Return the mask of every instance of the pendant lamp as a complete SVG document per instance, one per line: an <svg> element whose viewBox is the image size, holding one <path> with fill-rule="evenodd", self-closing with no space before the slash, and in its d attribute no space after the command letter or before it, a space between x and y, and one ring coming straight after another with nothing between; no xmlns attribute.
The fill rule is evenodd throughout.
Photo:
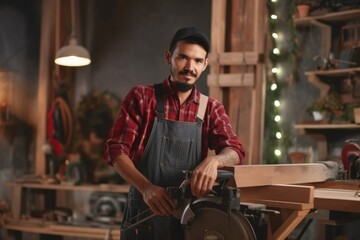
<svg viewBox="0 0 360 240"><path fill-rule="evenodd" d="M55 63L59 65L73 67L85 66L90 64L91 62L90 55L87 49L82 46L78 44L76 37L75 28L75 5L74 0L71 0L71 27L72 29L70 38L69 43L68 45L64 46L57 51L55 59Z"/></svg>

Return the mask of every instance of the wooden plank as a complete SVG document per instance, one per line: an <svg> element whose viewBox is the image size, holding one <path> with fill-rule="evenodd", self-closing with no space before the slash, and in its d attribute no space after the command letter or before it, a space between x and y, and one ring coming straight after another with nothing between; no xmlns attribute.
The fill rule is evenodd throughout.
<svg viewBox="0 0 360 240"><path fill-rule="evenodd" d="M250 85L246 85L239 87L239 83L233 83L233 85L229 85L229 96L228 115L236 133L244 146L246 150L246 164L256 164L260 163L262 152L264 107L265 91L264 64L261 58L264 52L264 42L267 28L264 26L266 22L266 7L261 0L249 1L240 1L232 0L229 7L231 12L229 27L229 38L227 42L229 42L229 51L237 53L242 51L244 54L252 52L257 53L258 58L255 64L239 65L230 65L229 69L231 74L253 74L253 79Z"/></svg>
<svg viewBox="0 0 360 240"><path fill-rule="evenodd" d="M22 193L22 189L20 185L17 185L12 188L11 198L12 198L11 208L11 212L14 218L19 219L21 216L22 210L22 200L23 202Z"/></svg>
<svg viewBox="0 0 360 240"><path fill-rule="evenodd" d="M316 188L327 188L332 189L351 190L356 190L360 189L360 182L356 180L331 180L333 181L329 181L317 183L310 184Z"/></svg>
<svg viewBox="0 0 360 240"><path fill-rule="evenodd" d="M36 139L35 160L36 158L35 167L35 171L36 175L45 175L45 155L43 151L43 146L46 141L46 118L48 106L48 94L50 70L50 62L49 60L52 52L50 49L52 45L49 40L53 39L52 34L53 36L54 23L55 1L42 1L42 11L41 34L40 52L39 69L39 81L38 88L37 111L37 117L38 115L36 130Z"/></svg>
<svg viewBox="0 0 360 240"><path fill-rule="evenodd" d="M208 75L208 86L211 87L253 87L255 83L254 82L254 73L232 73L224 74L226 73L222 74L212 74Z"/></svg>
<svg viewBox="0 0 360 240"><path fill-rule="evenodd" d="M217 53L224 52L225 48L225 43L226 21L226 0L212 0L212 5L211 28L211 50L210 48L211 53ZM218 86L209 86L209 96L216 99L221 102L223 102L223 93L222 89ZM215 64L210 64L210 74L220 74L223 70L219 64L213 63Z"/></svg>
<svg viewBox="0 0 360 240"><path fill-rule="evenodd" d="M267 186L243 188L241 190L240 197L241 201L246 201L246 202L262 204L266 205L266 208L273 209L280 209L281 215L281 221L274 225L274 219L272 219L271 225L273 229L273 235L267 239L285 239L292 231L306 216L313 207L314 205L314 186L279 185L270 185L272 186Z"/></svg>
<svg viewBox="0 0 360 240"><path fill-rule="evenodd" d="M234 181L230 184L239 188L261 186L265 186L277 184L296 184L318 182L323 182L330 179L336 179L339 172L339 167L337 163L333 162L325 162L323 163L315 163L293 164L279 164L257 165L241 165L230 167L226 167L226 169L234 173Z"/></svg>
<svg viewBox="0 0 360 240"><path fill-rule="evenodd" d="M305 72L305 75L308 76L315 75L319 76L338 77L342 76L346 77L346 76L355 74L359 72L360 72L360 68L359 67L355 67L353 68L335 69L321 70L311 71Z"/></svg>
<svg viewBox="0 0 360 240"><path fill-rule="evenodd" d="M259 53L255 52L221 52L219 53L213 53L209 54L209 58L210 64L229 65L254 65L258 64L260 60Z"/></svg>
<svg viewBox="0 0 360 240"><path fill-rule="evenodd" d="M294 211L285 219L284 220L281 225L275 232L272 237L272 239L280 240L284 239L288 239L287 238L291 233L298 225L307 215L310 211L310 209L305 209L307 210L298 211Z"/></svg>
<svg viewBox="0 0 360 240"><path fill-rule="evenodd" d="M96 227L83 227L62 225L48 224L45 223L41 224L36 224L29 221L20 221L16 222L12 221L6 223L3 227L4 229L11 230L27 232L32 233L45 234L62 236L67 237L85 238L94 239L104 239L107 234L108 229L104 228ZM111 239L120 239L120 230L116 228L109 226Z"/></svg>
<svg viewBox="0 0 360 240"><path fill-rule="evenodd" d="M265 200L270 201L275 201L288 202L307 205L307 208L312 208L313 204L312 204L314 196L314 186L287 185L281 184L276 185L254 187L242 188L240 191L240 198L241 200L245 199L246 202L252 202L252 200L257 199ZM286 209L287 207L282 206Z"/></svg>
<svg viewBox="0 0 360 240"><path fill-rule="evenodd" d="M266 79L265 67L265 63L260 59L257 64L254 71L255 75L255 86L253 89L252 99L251 100L253 103L251 110L251 120L252 124L250 128L249 143L249 148L250 154L248 154L250 159L249 164L259 164L262 162L263 150L263 140L264 133L265 105ZM255 9L254 16L254 22L255 26L254 37L255 41L253 50L259 53L259 56L265 55L265 51L266 40L268 36L267 13L268 10L266 4L261 0L254 0Z"/></svg>
<svg viewBox="0 0 360 240"><path fill-rule="evenodd" d="M337 11L319 15L317 16L310 16L302 18L296 18L294 19L294 23L298 26L308 26L311 24L313 20L320 20L326 22L343 22L347 20L357 18L360 14L360 9L351 9L349 10Z"/></svg>
<svg viewBox="0 0 360 240"><path fill-rule="evenodd" d="M18 187L25 188L35 189L56 190L77 191L87 191L106 192L110 192L127 193L130 187L130 185L126 184L105 184L93 185L89 184L77 185L55 184L49 184L43 183L44 184L35 183L20 183L10 182L6 182L5 181L4 186L16 188Z"/></svg>
<svg viewBox="0 0 360 240"><path fill-rule="evenodd" d="M315 130L326 129L336 129L334 130L341 129L350 129L348 130L355 129L359 129L360 127L360 125L358 124L338 124L334 123L330 124L315 124L317 123L312 124L308 123L310 124L298 124L294 125L295 129L307 129L311 130L311 129Z"/></svg>
<svg viewBox="0 0 360 240"><path fill-rule="evenodd" d="M315 189L314 198L314 207L317 209L324 209L337 211L354 212L360 213L360 197L355 195L356 190L350 190L330 189Z"/></svg>

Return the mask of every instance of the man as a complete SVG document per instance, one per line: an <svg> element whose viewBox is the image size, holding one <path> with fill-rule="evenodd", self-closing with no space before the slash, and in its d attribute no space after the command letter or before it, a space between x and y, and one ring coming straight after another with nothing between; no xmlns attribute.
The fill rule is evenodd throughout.
<svg viewBox="0 0 360 240"><path fill-rule="evenodd" d="M225 166L234 165L243 163L244 157L244 150L233 131L223 105L214 99L208 98L200 93L195 85L208 64L209 43L207 37L198 29L194 27L187 27L178 30L171 41L169 50L165 51L165 60L170 68L170 75L160 84L136 86L128 94L122 102L120 113L111 131L110 136L105 145L105 161L113 166L120 175L132 186L129 192L127 205L123 222L135 219L142 212L149 208L157 216L136 228L122 231L121 240L148 239L161 240L184 239L182 227L178 219L171 216L175 205L165 188L179 186L183 180L183 170L193 170L190 184L192 193L195 197L202 197L211 190L217 176L217 170ZM208 156L208 149L215 150L215 156Z"/></svg>

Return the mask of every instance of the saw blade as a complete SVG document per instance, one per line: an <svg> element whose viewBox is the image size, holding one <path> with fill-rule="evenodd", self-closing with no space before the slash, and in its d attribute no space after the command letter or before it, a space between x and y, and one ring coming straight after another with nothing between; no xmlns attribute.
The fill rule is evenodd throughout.
<svg viewBox="0 0 360 240"><path fill-rule="evenodd" d="M214 208L209 208L205 207L196 210L195 216L185 228L185 239L188 240L194 239L203 240L256 240L256 236L253 229L248 221L240 212L232 213L227 213L221 210Z"/></svg>

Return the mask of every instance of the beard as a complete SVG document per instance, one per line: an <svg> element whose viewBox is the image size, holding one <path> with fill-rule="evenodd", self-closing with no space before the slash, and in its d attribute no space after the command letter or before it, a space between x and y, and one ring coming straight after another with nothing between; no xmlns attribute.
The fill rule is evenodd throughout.
<svg viewBox="0 0 360 240"><path fill-rule="evenodd" d="M192 84L185 82L177 82L179 81L174 80L174 84L177 90L181 92L186 92L192 89L197 81L197 79L194 84ZM191 74L195 79L197 76L198 75L194 72L189 70L184 70L177 73L180 75L184 75ZM171 75L172 75L174 79L175 79L174 76L175 76L174 71L170 68Z"/></svg>
<svg viewBox="0 0 360 240"><path fill-rule="evenodd" d="M175 86L178 91L182 92L186 92L190 90L194 87L194 84L191 84L184 82L185 83L181 82L176 82L175 80L174 84L175 82Z"/></svg>

